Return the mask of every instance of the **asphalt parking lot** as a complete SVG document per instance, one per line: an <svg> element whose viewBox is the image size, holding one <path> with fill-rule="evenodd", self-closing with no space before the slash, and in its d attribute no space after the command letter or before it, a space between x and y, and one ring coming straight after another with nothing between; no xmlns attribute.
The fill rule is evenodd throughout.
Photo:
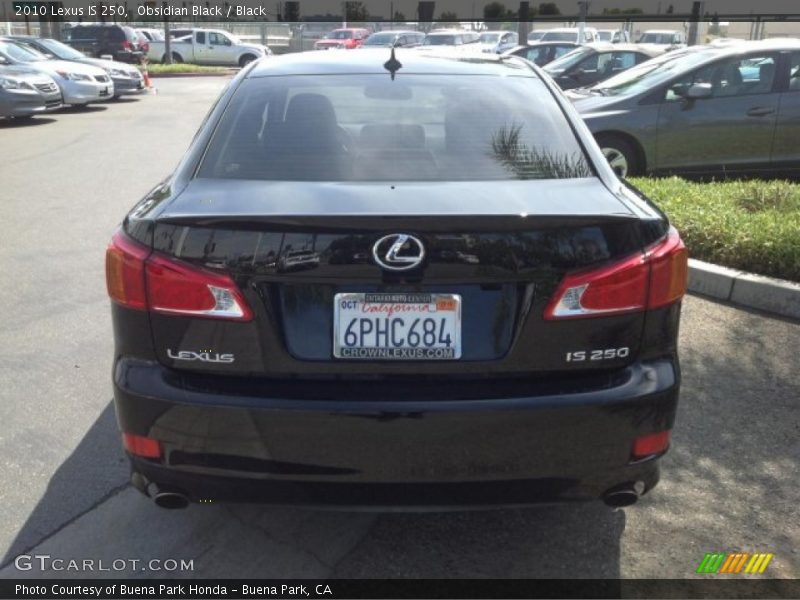
<svg viewBox="0 0 800 600"><path fill-rule="evenodd" d="M193 559L193 572L141 571L141 567L109 572L45 572L53 576L310 577L576 577L681 578L691 576L706 552L771 552L775 555L766 575L785 578L800 576L800 489L797 478L800 449L800 376L800 325L689 296L684 304L681 339L684 384L672 449L662 464L662 483L636 506L614 512L599 503L487 512L432 514L384 514L306 511L238 505L195 505L184 511L162 511L129 486L111 402L112 335L104 281L104 248L116 224L135 201L174 167L218 92L227 82L224 78L158 79L159 94L50 115L24 124L0 123L5 151L0 170L3 228L0 258L6 282L0 288L3 322L0 328L0 474L2 577L40 576L39 567L19 572L13 558L23 553L70 559Z"/></svg>

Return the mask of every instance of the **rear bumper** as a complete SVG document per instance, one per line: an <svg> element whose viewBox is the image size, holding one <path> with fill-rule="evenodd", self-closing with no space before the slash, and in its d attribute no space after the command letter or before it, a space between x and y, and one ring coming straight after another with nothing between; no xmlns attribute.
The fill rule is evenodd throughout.
<svg viewBox="0 0 800 600"><path fill-rule="evenodd" d="M678 399L679 379L677 364L667 359L632 365L599 389L554 394L551 380L545 394L440 400L431 399L385 400L367 389L351 385L341 388L339 400L286 398L284 383L270 395L268 382L245 389L239 381L222 394L225 384L216 387L146 361L120 358L115 365L114 382L117 417L123 431L161 440L165 457L160 461L131 457L134 484L147 494L158 488L179 491L194 501L241 501L310 506L396 508L464 508L523 505L541 502L600 499L609 489L641 482L646 492L658 482L658 455L632 462L630 452L635 437L672 428Z"/></svg>

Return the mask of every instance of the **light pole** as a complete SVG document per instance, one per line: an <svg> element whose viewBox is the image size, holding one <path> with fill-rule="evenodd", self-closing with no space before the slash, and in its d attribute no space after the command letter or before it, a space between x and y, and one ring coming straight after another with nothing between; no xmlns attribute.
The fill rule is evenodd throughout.
<svg viewBox="0 0 800 600"><path fill-rule="evenodd" d="M578 36L579 43L584 43L585 39L585 30L586 22L590 0L583 0L578 2L579 11Z"/></svg>

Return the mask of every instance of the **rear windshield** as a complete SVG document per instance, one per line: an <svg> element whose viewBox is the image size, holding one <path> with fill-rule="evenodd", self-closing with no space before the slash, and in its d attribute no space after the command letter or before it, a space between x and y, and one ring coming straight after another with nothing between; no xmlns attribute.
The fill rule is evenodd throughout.
<svg viewBox="0 0 800 600"><path fill-rule="evenodd" d="M221 119L198 172L198 177L244 179L342 181L431 181L564 178L591 176L586 157L559 107L542 82L534 77L399 75L393 82L387 74L375 75L282 76L249 79L243 82Z"/></svg>

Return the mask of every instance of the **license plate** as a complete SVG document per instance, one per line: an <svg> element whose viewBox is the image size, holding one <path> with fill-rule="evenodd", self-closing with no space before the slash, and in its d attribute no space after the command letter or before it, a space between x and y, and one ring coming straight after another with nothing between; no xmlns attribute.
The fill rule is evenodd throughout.
<svg viewBox="0 0 800 600"><path fill-rule="evenodd" d="M461 358L461 296L454 294L424 293L341 293L334 296L334 318L333 349L334 357L342 359L383 360L453 360Z"/></svg>

